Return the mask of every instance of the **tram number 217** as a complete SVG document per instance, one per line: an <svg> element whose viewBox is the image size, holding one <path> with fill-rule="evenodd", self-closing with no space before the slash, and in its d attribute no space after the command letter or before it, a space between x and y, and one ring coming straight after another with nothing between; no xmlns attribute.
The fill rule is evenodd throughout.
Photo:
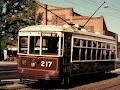
<svg viewBox="0 0 120 90"><path fill-rule="evenodd" d="M41 67L51 67L53 62L51 61L41 61Z"/></svg>

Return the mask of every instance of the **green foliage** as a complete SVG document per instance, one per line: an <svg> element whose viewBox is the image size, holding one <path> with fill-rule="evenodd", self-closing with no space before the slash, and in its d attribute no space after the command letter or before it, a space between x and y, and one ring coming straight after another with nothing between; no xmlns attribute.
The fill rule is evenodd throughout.
<svg viewBox="0 0 120 90"><path fill-rule="evenodd" d="M3 31L5 31L5 36L6 37L2 38L2 46L5 48L7 44L13 44L14 44L17 39L18 31L22 28L28 26L33 25L37 23L38 24L40 24L42 19L41 20L42 15L40 13L37 18L36 17L35 15L36 9L36 5L37 5L35 1L33 0L29 0L29 1L26 5L25 3L25 8L23 9L18 8L17 11L15 11L17 7L14 7L10 6L12 7L7 7L7 9L6 14L2 15L2 17L0 19L0 26L3 26L1 27L0 28L1 33ZM20 0L14 0L14 3L18 2ZM13 38L13 40L10 39ZM8 4L11 5L13 4ZM37 19L36 21L35 18ZM2 0L4 1L6 0ZM24 1L26 0L22 0ZM6 44L4 44L5 42Z"/></svg>

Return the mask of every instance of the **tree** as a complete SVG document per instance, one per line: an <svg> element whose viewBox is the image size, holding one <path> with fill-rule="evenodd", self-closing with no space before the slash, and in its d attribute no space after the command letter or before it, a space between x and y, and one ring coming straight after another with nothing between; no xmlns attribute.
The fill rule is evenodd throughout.
<svg viewBox="0 0 120 90"><path fill-rule="evenodd" d="M14 41L16 41L19 29L20 29L27 26L32 25L34 25L36 22L35 23L35 18L36 2L33 0L1 0L0 3L0 17L1 15L0 22L0 31L2 34L3 30L5 32L3 36L1 36L2 38L1 42L2 42L1 48L5 48L7 46L5 45L11 44L16 42ZM37 19L38 24L39 23L41 22L41 16L42 18L41 13Z"/></svg>

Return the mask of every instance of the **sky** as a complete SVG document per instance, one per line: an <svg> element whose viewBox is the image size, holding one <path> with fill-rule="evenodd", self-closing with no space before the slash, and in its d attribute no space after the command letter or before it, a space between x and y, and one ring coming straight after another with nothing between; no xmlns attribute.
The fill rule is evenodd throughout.
<svg viewBox="0 0 120 90"><path fill-rule="evenodd" d="M120 30L119 32L120 26L120 0L39 0L40 3L51 5L63 7L69 7L73 8L75 12L79 13L80 15L87 16L91 16L100 5L105 1L106 3L98 10L94 16L103 16L105 20L108 30L114 32L118 34L118 39L120 42ZM108 8L105 8L105 6L108 6Z"/></svg>

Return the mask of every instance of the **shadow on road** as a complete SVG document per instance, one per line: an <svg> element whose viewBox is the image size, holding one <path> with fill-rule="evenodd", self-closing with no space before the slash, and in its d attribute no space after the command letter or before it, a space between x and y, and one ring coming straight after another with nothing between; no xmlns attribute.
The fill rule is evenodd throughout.
<svg viewBox="0 0 120 90"><path fill-rule="evenodd" d="M71 78L70 83L71 81L69 88L73 88L77 86L80 86L92 83L99 82L100 81L109 79L114 78L118 76L118 74L112 73L108 73L104 74L96 74L86 75L82 75L78 77ZM59 85L61 84L56 81L40 81L31 85L28 86L33 89L39 89L37 90L41 89L39 90L43 89L42 90L50 89L48 90L53 89L66 89L61 85Z"/></svg>

